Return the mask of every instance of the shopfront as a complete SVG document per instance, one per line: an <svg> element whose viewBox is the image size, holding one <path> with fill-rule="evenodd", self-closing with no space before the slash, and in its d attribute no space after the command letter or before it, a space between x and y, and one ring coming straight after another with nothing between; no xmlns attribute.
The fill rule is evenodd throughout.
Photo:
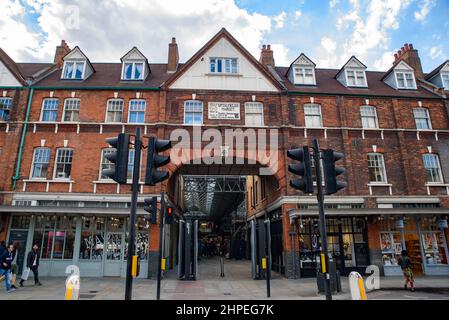
<svg viewBox="0 0 449 320"><path fill-rule="evenodd" d="M418 216L407 216L403 217L387 216L379 216L378 221L381 230L379 236L384 273L386 276L395 275L403 275L398 262L402 250L407 250L409 256L412 262L412 267L415 274L438 275L449 275L448 254L448 248L444 230L447 226L447 222L446 218L429 215L422 215Z"/></svg>
<svg viewBox="0 0 449 320"><path fill-rule="evenodd" d="M65 276L65 268L70 265L78 265L82 277L95 277L110 276L114 277L125 276L126 272L127 244L127 218L120 216L82 216L56 215L13 215L10 224L8 240L19 244L19 265L22 269L25 264L25 253L31 249L33 243L38 243L40 258L40 275L45 276ZM147 222L141 217L137 217L136 252L140 259L140 277L146 277L148 268L148 256L149 236Z"/></svg>
<svg viewBox="0 0 449 320"><path fill-rule="evenodd" d="M348 275L352 271L364 272L369 263L369 254L367 240L367 217L326 217L326 223L327 231L328 251L332 256L341 275ZM298 224L299 256L299 261L301 277L315 277L319 260L320 249L318 217L302 217L296 220Z"/></svg>

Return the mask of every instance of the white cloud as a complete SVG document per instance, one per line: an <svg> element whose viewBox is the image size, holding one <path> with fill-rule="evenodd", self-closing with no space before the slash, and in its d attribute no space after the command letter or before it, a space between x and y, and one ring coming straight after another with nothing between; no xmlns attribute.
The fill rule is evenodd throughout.
<svg viewBox="0 0 449 320"><path fill-rule="evenodd" d="M238 7L233 0L198 0L194 1L176 0L156 0L140 2L133 0L118 0L100 1L93 5L91 0L81 0L74 2L70 0L0 0L0 7L0 43L7 43L3 47L16 61L52 61L55 48L62 39L66 40L71 48L78 44L93 62L118 61L132 46L137 46L148 58L152 62L166 62L167 56L168 44L173 36L177 38L181 61L186 61L217 32L224 27L256 57L260 56L260 44L264 41L264 36L271 31L273 23L278 26L286 15L280 15L281 20L257 13L251 13ZM23 18L25 10L38 12L38 30L29 30ZM73 17L79 18L79 28L73 28ZM70 5L76 2L76 6Z"/></svg>
<svg viewBox="0 0 449 320"><path fill-rule="evenodd" d="M392 0L371 0L366 6L362 6L358 0L350 0L350 9L339 17L337 18L336 25L337 30L342 31L337 35L325 39L332 39L336 44L336 48L333 52L329 52L325 47L330 41L321 42L321 47L325 51L318 51L318 64L322 66L335 68L340 66L348 60L350 56L355 55L363 62L377 58L388 48L389 40L389 31L399 29L399 23L398 19L401 11L409 5L411 0L400 1ZM376 69L385 64L382 59L373 64Z"/></svg>
<svg viewBox="0 0 449 320"><path fill-rule="evenodd" d="M321 40L321 46L329 53L334 53L336 49L336 41L328 37L323 37Z"/></svg>
<svg viewBox="0 0 449 320"><path fill-rule="evenodd" d="M380 58L375 60L373 64L374 69L377 70L388 70L393 64L394 60L394 56L395 52L393 52L387 51L382 54Z"/></svg>
<svg viewBox="0 0 449 320"><path fill-rule="evenodd" d="M274 43L276 44L271 44L271 49L272 47L275 63L278 66L289 66L291 62L289 59L289 49L282 44L280 44Z"/></svg>
<svg viewBox="0 0 449 320"><path fill-rule="evenodd" d="M436 5L436 0L424 0L419 7L420 9L421 10L417 11L414 12L414 16L416 20L421 22L425 22L427 16L430 12L432 8Z"/></svg>
<svg viewBox="0 0 449 320"><path fill-rule="evenodd" d="M302 12L300 10L296 10L298 11L295 11L295 19L297 19L302 16Z"/></svg>
<svg viewBox="0 0 449 320"><path fill-rule="evenodd" d="M443 51L441 46L433 46L435 47L431 47L429 51L431 59L434 60L439 58L443 58Z"/></svg>
<svg viewBox="0 0 449 320"><path fill-rule="evenodd" d="M331 9L335 7L339 2L339 0L330 0L329 2L329 6Z"/></svg>
<svg viewBox="0 0 449 320"><path fill-rule="evenodd" d="M284 27L286 15L286 14L285 10L278 15L273 18L273 19L275 23L275 28L279 29Z"/></svg>

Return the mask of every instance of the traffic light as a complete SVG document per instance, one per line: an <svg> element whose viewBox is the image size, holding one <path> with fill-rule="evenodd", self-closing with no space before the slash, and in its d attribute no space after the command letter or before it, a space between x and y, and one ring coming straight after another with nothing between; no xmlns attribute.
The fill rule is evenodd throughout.
<svg viewBox="0 0 449 320"><path fill-rule="evenodd" d="M122 184L126 184L127 180L128 163L129 143L129 135L121 133L117 137L107 138L106 141L112 147L116 149L116 150L112 152L105 155L106 159L113 163L113 167L102 170L102 174L106 176L111 178L118 183Z"/></svg>
<svg viewBox="0 0 449 320"><path fill-rule="evenodd" d="M173 224L174 222L174 218L173 207L167 206L166 210L165 221L166 224Z"/></svg>
<svg viewBox="0 0 449 320"><path fill-rule="evenodd" d="M161 182L165 180L169 177L169 173L165 171L160 171L156 168L166 165L170 162L170 157L168 156L159 155L158 153L167 150L171 148L171 141L167 140L159 140L153 137L152 136L149 140L146 169L145 184L148 185L153 186L157 183Z"/></svg>
<svg viewBox="0 0 449 320"><path fill-rule="evenodd" d="M157 224L157 198L155 195L154 197L148 198L144 198L144 202L145 204L143 208L145 211L149 213L149 215L146 215L145 218L147 220L152 224Z"/></svg>
<svg viewBox="0 0 449 320"><path fill-rule="evenodd" d="M293 188L301 190L305 193L313 193L313 185L312 176L311 159L310 154L308 146L303 146L303 148L292 149L287 151L287 156L292 159L299 161L301 163L288 164L288 171L302 177L301 179L294 179L290 180L290 184Z"/></svg>
<svg viewBox="0 0 449 320"><path fill-rule="evenodd" d="M324 170L325 190L325 194L329 195L337 192L341 189L345 188L347 185L347 181L338 181L336 177L345 172L345 168L337 167L335 163L343 158L345 154L338 152L336 152L331 149L324 149L323 152L323 164Z"/></svg>

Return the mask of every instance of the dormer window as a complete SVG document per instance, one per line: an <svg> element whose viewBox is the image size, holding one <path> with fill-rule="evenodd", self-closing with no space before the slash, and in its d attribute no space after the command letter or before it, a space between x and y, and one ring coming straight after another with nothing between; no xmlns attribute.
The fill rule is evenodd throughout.
<svg viewBox="0 0 449 320"><path fill-rule="evenodd" d="M295 72L294 76L295 78L295 84L312 85L316 84L315 79L314 68L310 67L305 67L299 66L294 68Z"/></svg>
<svg viewBox="0 0 449 320"><path fill-rule="evenodd" d="M411 71L395 71L396 80L398 89L416 89L416 86L414 77L414 73Z"/></svg>
<svg viewBox="0 0 449 320"><path fill-rule="evenodd" d="M237 74L238 72L238 67L237 58L222 58L212 57L214 58L210 58L210 72L213 73L230 73Z"/></svg>
<svg viewBox="0 0 449 320"><path fill-rule="evenodd" d="M64 63L63 78L64 79L73 79L80 80L84 78L84 76L85 62L75 62L67 61Z"/></svg>
<svg viewBox="0 0 449 320"><path fill-rule="evenodd" d="M123 71L122 80L143 80L144 72L144 63L142 62L125 62L123 67Z"/></svg>
<svg viewBox="0 0 449 320"><path fill-rule="evenodd" d="M449 72L442 72L441 75L443 87L444 89L449 91Z"/></svg>
<svg viewBox="0 0 449 320"><path fill-rule="evenodd" d="M367 86L366 82L366 78L365 71L363 70L346 69L347 86L352 87L365 87Z"/></svg>

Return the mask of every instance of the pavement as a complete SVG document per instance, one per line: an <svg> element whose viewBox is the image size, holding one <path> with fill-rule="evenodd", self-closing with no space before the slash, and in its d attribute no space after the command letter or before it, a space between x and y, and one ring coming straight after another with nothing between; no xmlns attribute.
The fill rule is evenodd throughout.
<svg viewBox="0 0 449 320"><path fill-rule="evenodd" d="M218 259L203 259L199 264L199 277L197 281L181 281L176 278L176 270L171 270L163 277L161 285L161 300L266 300L266 280L252 280L250 276L250 265L248 261L241 261L225 260L225 277L220 277L220 267ZM380 277L380 290L367 291L368 300L386 299L419 300L449 300L449 277L424 276L415 278L416 291L412 292L403 288L404 281L402 277ZM288 279L274 272L271 282L271 300L325 300L324 296L317 293L316 278ZM63 300L65 296L65 278L53 277L40 279L44 286L34 286L32 275L23 288L7 294L3 283L0 283L0 300ZM122 300L124 296L125 278L81 278L80 300ZM156 280L150 279L133 279L133 300L153 300L156 296ZM342 292L333 294L333 300L351 300L348 278L341 277Z"/></svg>

